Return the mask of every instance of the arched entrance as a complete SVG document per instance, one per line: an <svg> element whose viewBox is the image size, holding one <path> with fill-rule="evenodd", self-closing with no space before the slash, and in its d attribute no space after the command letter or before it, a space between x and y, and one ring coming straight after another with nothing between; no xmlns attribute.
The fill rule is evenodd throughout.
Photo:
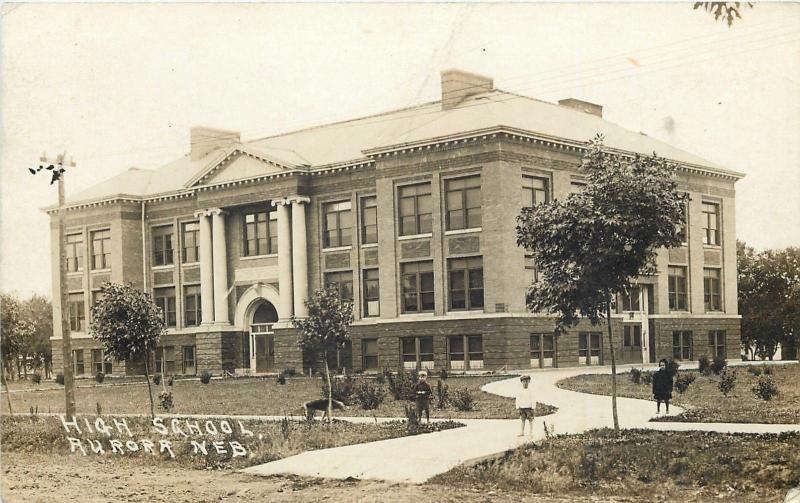
<svg viewBox="0 0 800 503"><path fill-rule="evenodd" d="M250 367L252 372L257 373L262 373L267 372L273 369L275 364L274 341L274 333L271 326L278 321L277 312L273 304L267 301L262 301L253 312L249 328L250 334Z"/></svg>

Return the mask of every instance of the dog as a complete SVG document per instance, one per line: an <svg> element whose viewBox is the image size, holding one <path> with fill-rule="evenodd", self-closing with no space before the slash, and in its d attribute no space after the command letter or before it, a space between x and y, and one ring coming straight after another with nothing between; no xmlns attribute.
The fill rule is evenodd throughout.
<svg viewBox="0 0 800 503"><path fill-rule="evenodd" d="M318 399L316 400L308 401L303 404L304 415L308 421L312 421L315 419L317 411L323 411L322 420L326 419L328 412L328 399ZM345 410L346 406L343 402L336 400L332 400L332 410Z"/></svg>

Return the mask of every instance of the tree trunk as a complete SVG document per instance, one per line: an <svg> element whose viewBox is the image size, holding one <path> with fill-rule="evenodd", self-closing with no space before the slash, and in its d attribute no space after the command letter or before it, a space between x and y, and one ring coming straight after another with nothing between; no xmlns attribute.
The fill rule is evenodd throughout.
<svg viewBox="0 0 800 503"><path fill-rule="evenodd" d="M11 415L13 414L11 402L10 397L10 392L5 376L5 371L4 371L0 374L0 378L2 378L2 384L5 388L6 392L8 410L8 414Z"/></svg>
<svg viewBox="0 0 800 503"><path fill-rule="evenodd" d="M326 378L327 378L328 396L328 404L327 408L328 412L328 424L331 424L332 420L332 386L330 372L328 363L327 350L323 354L324 358Z"/></svg>
<svg viewBox="0 0 800 503"><path fill-rule="evenodd" d="M610 292L606 292L607 296L606 312L607 318L608 336L611 355L612 381L612 411L614 428L615 432L619 433L619 425L617 407L617 391L616 368L616 363L611 322L611 300Z"/></svg>
<svg viewBox="0 0 800 503"><path fill-rule="evenodd" d="M149 377L148 368L149 353L147 353L144 359L144 363L145 375L148 387L148 393L150 405L151 418L155 419L154 408L154 404L152 392L151 385Z"/></svg>

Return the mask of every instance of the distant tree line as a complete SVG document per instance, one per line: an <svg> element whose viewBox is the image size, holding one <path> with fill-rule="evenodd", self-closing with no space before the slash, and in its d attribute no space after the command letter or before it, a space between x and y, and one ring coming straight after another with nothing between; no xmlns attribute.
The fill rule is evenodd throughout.
<svg viewBox="0 0 800 503"><path fill-rule="evenodd" d="M53 334L52 315L52 302L43 296L36 295L24 300L13 293L0 293L0 350L4 375L8 379L27 378L29 372L38 373L43 372L45 378L50 378L52 365L52 355L50 339Z"/></svg>
<svg viewBox="0 0 800 503"><path fill-rule="evenodd" d="M782 359L797 359L798 338L800 338L800 248L794 247L778 250L768 250L757 252L743 242L737 242L738 288L738 306L741 317L742 345L749 359L772 359L780 343Z"/></svg>

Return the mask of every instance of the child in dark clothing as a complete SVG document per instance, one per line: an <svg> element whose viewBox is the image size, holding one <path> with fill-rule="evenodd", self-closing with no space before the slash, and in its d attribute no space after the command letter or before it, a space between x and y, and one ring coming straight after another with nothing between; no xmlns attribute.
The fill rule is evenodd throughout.
<svg viewBox="0 0 800 503"><path fill-rule="evenodd" d="M427 372L423 370L419 372L419 379L413 389L415 398L417 419L421 422L421 415L423 411L425 411L427 423L430 423L430 410L429 403L432 392L430 385L426 382Z"/></svg>
<svg viewBox="0 0 800 503"><path fill-rule="evenodd" d="M657 414L660 414L660 407L662 400L665 404L666 410L666 414L669 414L669 402L672 397L673 385L673 380L667 368L667 359L662 359L659 363L659 370L653 374L652 385L653 396L657 402Z"/></svg>

